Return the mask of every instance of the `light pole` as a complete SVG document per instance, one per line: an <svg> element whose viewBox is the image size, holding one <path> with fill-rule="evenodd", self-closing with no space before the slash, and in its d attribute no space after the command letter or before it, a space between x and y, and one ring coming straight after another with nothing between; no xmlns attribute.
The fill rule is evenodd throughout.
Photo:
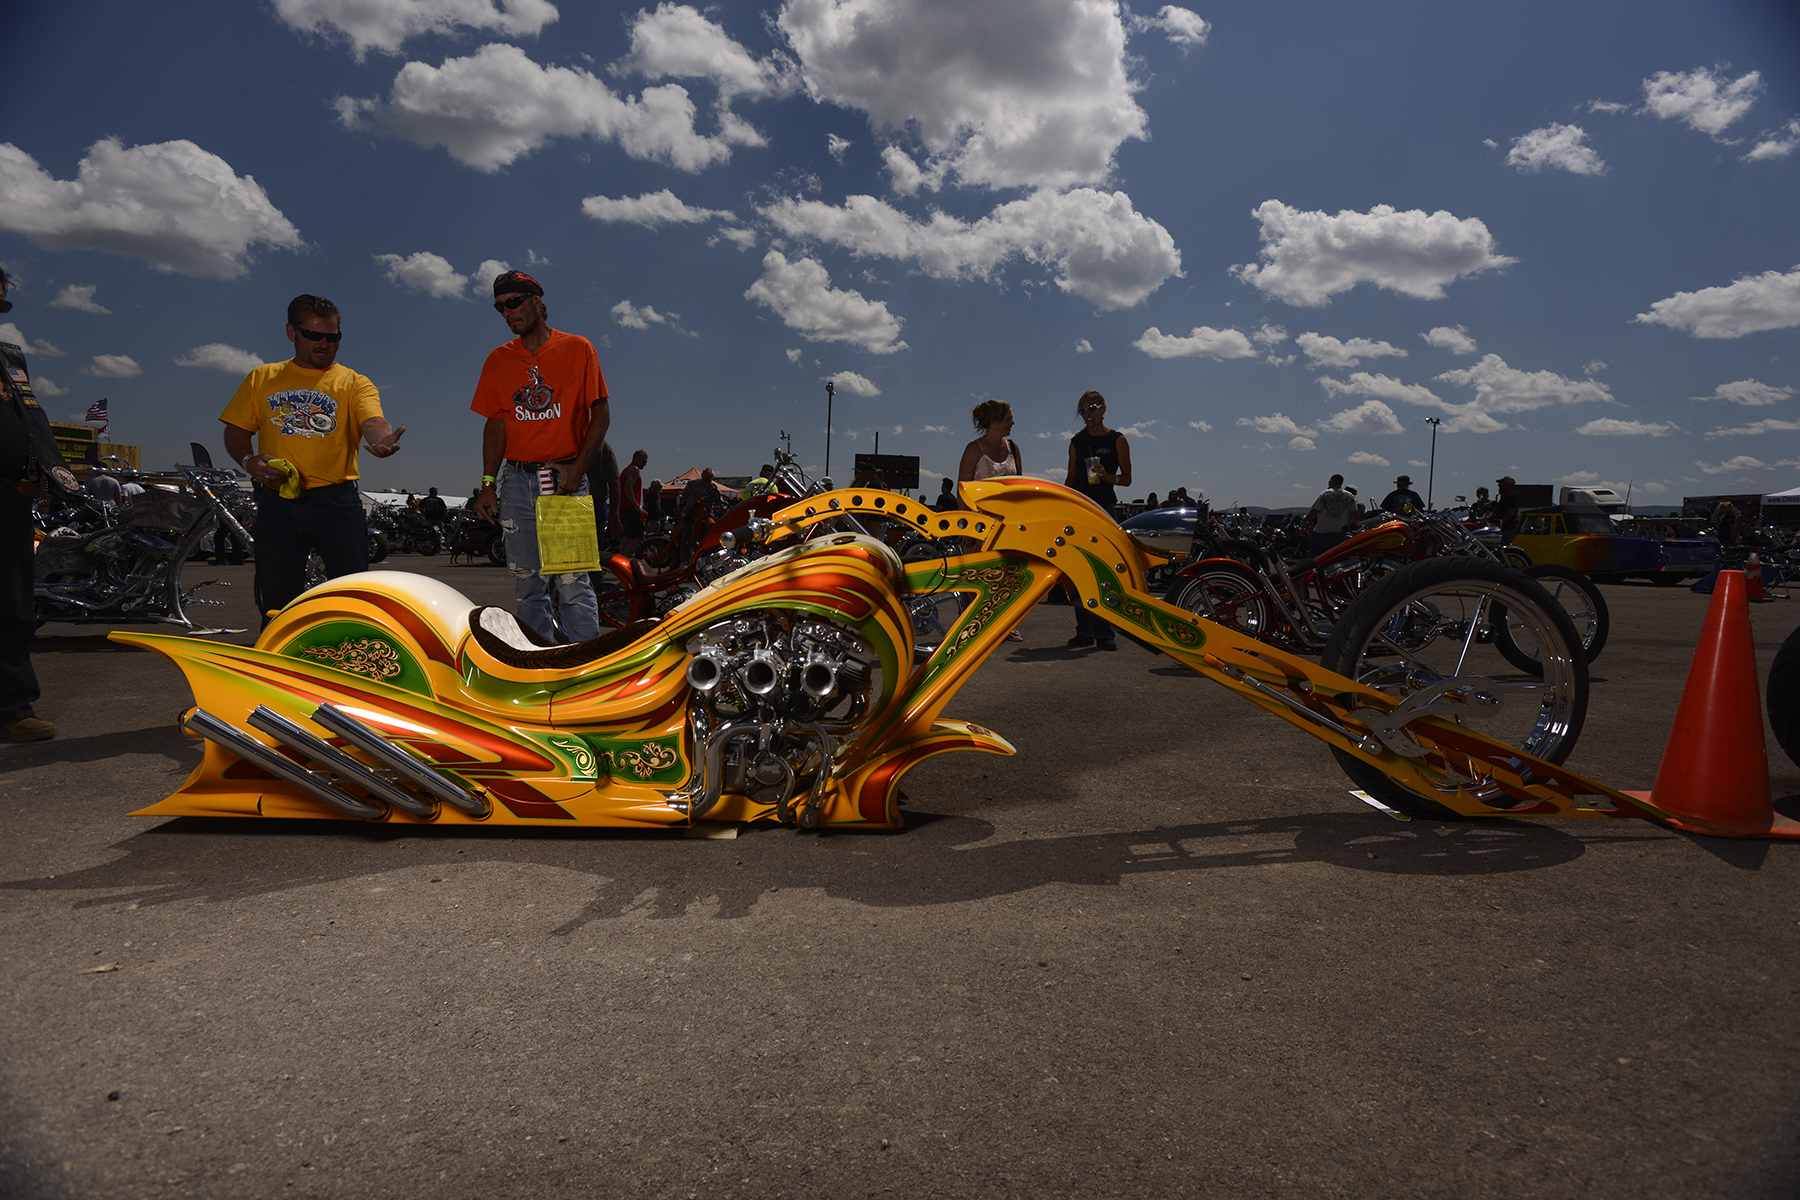
<svg viewBox="0 0 1800 1200"><path fill-rule="evenodd" d="M835 393L835 386L834 381L827 381L825 387L828 403L827 428L827 434L825 456L824 476L830 478L829 458L832 427L832 403Z"/></svg>
<svg viewBox="0 0 1800 1200"><path fill-rule="evenodd" d="M1428 481L1427 510L1432 509L1432 493L1434 481L1435 465L1435 442L1441 418L1429 417L1424 419L1432 428L1432 436L1431 449L1428 472Z"/></svg>

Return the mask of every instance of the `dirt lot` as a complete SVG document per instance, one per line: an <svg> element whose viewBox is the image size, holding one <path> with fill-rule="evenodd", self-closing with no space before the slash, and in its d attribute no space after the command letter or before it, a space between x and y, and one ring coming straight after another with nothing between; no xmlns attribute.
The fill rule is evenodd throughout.
<svg viewBox="0 0 1800 1200"><path fill-rule="evenodd" d="M817 836L757 827L730 841L635 833L367 827L350 822L156 820L126 814L173 791L198 758L173 721L190 698L175 669L90 627L46 626L36 657L57 741L0 749L0 960L9 1004L0 1032L0 1194L21 1197L754 1197L773 1196L1792 1197L1799 1182L1800 844L1700 839L1637 821L1395 822L1358 803L1322 745L1132 644L1113 654L1068 652L1069 609L1044 606L949 709L1014 739L1019 757L945 756L907 777L913 825L903 834ZM1619 585L1576 768L1628 789L1651 785L1708 598L1682 590ZM439 558L385 563L438 576L481 602L506 602L506 574ZM1763 666L1800 615L1779 600L1753 610ZM249 567L220 569L233 583L223 616L249 623ZM1776 795L1800 793L1800 770L1771 754Z"/></svg>

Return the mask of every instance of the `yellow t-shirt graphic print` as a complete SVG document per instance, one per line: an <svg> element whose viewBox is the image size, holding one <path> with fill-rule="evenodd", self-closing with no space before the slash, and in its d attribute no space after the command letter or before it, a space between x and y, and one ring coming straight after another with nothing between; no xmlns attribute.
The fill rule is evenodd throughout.
<svg viewBox="0 0 1800 1200"><path fill-rule="evenodd" d="M258 451L293 463L300 472L303 484L310 489L359 478L358 449L363 422L383 415L376 387L365 377L339 363L324 371L307 369L289 360L257 367L248 374L220 417L224 422L256 433Z"/></svg>

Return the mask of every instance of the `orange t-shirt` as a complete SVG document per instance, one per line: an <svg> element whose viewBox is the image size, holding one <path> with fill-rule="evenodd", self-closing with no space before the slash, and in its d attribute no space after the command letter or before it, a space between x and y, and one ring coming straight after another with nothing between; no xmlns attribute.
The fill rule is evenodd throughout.
<svg viewBox="0 0 1800 1200"><path fill-rule="evenodd" d="M552 330L548 341L534 354L517 338L495 349L485 361L471 407L483 417L504 419L506 432L505 458L520 462L556 462L576 456L588 430L591 407L608 396L595 349L587 338Z"/></svg>

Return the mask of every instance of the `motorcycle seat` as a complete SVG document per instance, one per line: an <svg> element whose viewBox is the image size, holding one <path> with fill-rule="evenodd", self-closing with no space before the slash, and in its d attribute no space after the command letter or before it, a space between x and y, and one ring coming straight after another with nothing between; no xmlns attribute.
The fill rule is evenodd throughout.
<svg viewBox="0 0 1800 1200"><path fill-rule="evenodd" d="M528 627L521 624L511 612L499 607L477 607L470 615L470 633L483 651L498 661L517 669L568 670L605 658L634 643L651 632L658 623L656 617L635 622L622 628L609 630L596 638L577 643L559 644L550 643Z"/></svg>
<svg viewBox="0 0 1800 1200"><path fill-rule="evenodd" d="M645 561L637 558L630 560L636 586L654 588L676 581L686 574L689 569L685 566L678 566L660 571Z"/></svg>

